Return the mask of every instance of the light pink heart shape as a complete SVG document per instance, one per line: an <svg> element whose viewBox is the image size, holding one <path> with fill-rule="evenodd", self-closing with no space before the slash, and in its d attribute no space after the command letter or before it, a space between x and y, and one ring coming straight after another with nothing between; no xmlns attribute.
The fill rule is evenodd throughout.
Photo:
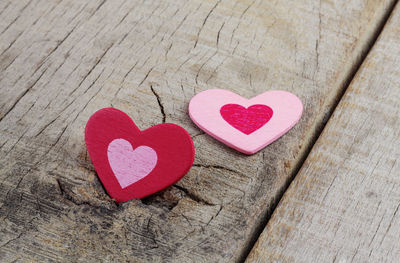
<svg viewBox="0 0 400 263"><path fill-rule="evenodd" d="M193 97L189 104L189 114L194 123L211 136L231 147L245 154L252 154L260 150L280 137L296 124L302 115L303 106L299 98L290 92L277 90L268 91L250 99L244 98L230 91L219 89L210 89L202 92ZM230 104L237 104L242 106L246 109L253 105L265 105L271 108L273 112L271 119L261 127L249 134L244 133L227 122L221 115L221 108Z"/></svg>
<svg viewBox="0 0 400 263"><path fill-rule="evenodd" d="M151 147L145 146L140 146L133 150L131 143L126 140L122 139L115 139L108 145L107 154L110 166L117 180L122 188L125 188L134 183L147 176L155 167L157 163L157 153Z"/></svg>

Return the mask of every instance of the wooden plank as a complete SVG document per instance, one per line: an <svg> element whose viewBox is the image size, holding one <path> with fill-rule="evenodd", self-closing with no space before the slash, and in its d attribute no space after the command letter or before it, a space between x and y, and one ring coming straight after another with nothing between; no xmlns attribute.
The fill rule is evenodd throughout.
<svg viewBox="0 0 400 263"><path fill-rule="evenodd" d="M394 0L286 1L183 1L69 0L57 1L35 0L10 1L0 2L0 219L0 261L81 261L85 262L112 261L172 261L185 262L236 261L243 257L257 229L279 197L316 135L361 57L368 49L372 39ZM86 152L83 136L85 123L96 110L110 105L128 113L142 129L164 121L177 123L187 129L193 137L196 148L196 163L187 176L176 185L150 198L128 202L118 206L108 197L98 180ZM249 98L269 89L286 89L296 94L304 101L305 113L300 122L292 131L260 153L248 157L231 150L203 133L193 125L187 114L188 101L195 93L214 87L229 89Z"/></svg>
<svg viewBox="0 0 400 263"><path fill-rule="evenodd" d="M400 245L399 241L400 229L400 110L400 66L399 62L400 52L400 5L398 4L383 32L362 66L306 161L299 174L290 186L246 262L398 262L400 257Z"/></svg>

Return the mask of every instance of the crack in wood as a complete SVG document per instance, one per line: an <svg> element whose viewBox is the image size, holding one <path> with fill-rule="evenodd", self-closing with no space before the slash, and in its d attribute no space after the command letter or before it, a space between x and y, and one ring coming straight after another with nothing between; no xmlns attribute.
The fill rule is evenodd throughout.
<svg viewBox="0 0 400 263"><path fill-rule="evenodd" d="M155 90L153 87L153 85L150 85L150 88L155 97L156 97L158 105L159 105L160 111L162 115L162 123L165 123L166 121L166 116L163 104L162 105L161 99L159 95Z"/></svg>

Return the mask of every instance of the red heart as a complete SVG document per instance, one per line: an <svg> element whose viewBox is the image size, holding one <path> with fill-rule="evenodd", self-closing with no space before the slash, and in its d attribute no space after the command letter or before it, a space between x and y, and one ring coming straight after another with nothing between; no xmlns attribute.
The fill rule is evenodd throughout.
<svg viewBox="0 0 400 263"><path fill-rule="evenodd" d="M194 146L190 135L180 126L169 123L160 124L145 130L140 131L128 115L116 109L106 108L98 111L88 120L85 130L85 139L89 155L100 179L110 196L118 202L123 202L135 198L142 198L159 191L173 184L179 180L188 172L194 161ZM134 179L128 178L133 175Z"/></svg>
<svg viewBox="0 0 400 263"><path fill-rule="evenodd" d="M273 114L273 110L269 107L265 105L259 104L253 105L246 109L246 108L240 105L236 104L227 104L220 108L220 113L224 120L226 121L235 128L244 133L248 135L252 133L260 128L268 122L271 118Z"/></svg>

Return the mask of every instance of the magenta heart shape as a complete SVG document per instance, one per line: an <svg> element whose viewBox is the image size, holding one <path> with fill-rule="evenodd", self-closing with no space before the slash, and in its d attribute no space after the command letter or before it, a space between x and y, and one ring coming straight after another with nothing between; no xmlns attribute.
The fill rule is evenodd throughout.
<svg viewBox="0 0 400 263"><path fill-rule="evenodd" d="M269 107L265 105L259 104L253 105L247 108L237 104L227 104L220 108L220 113L224 120L226 121L235 128L247 135L249 135L263 126L272 118L273 114L273 110Z"/></svg>

